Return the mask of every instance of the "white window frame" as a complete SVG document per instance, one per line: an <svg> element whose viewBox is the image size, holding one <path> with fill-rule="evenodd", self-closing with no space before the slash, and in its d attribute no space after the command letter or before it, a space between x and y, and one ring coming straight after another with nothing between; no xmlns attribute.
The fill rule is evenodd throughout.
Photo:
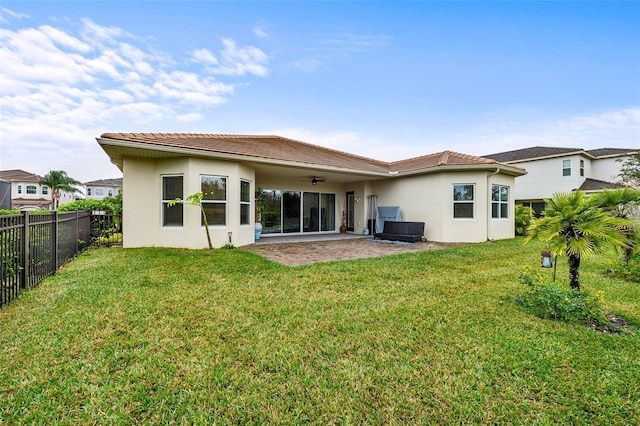
<svg viewBox="0 0 640 426"><path fill-rule="evenodd" d="M239 219L240 221L240 225L251 225L251 207L250 209L251 201L251 182L247 180L241 179L240 182L240 215ZM249 192L249 200L245 201L242 199L242 195L243 184L247 184ZM243 208L248 209L247 222L245 223L242 222L242 212ZM243 207L247 205L249 207Z"/></svg>
<svg viewBox="0 0 640 426"><path fill-rule="evenodd" d="M22 194L22 185L17 185L17 192L18 194Z"/></svg>
<svg viewBox="0 0 640 426"><path fill-rule="evenodd" d="M229 180L228 176L214 175L200 175L200 187L203 194L202 201L201 199L202 208L206 210L206 205L224 205L224 223L214 223L207 217L209 227L217 226L218 227L226 227L228 223L228 216L229 212L228 206ZM206 199L207 195L202 187L203 182L203 178L224 179L225 193L224 200L220 199ZM201 214L201 226L205 226Z"/></svg>
<svg viewBox="0 0 640 426"><path fill-rule="evenodd" d="M87 196L92 196L92 189L91 187L87 187Z"/></svg>
<svg viewBox="0 0 640 426"><path fill-rule="evenodd" d="M49 187L45 185L43 186L42 187L42 194L44 195L48 195L48 193Z"/></svg>
<svg viewBox="0 0 640 426"><path fill-rule="evenodd" d="M508 219L509 215L509 187L505 185L492 184L491 189L491 215L492 219ZM498 200L494 200L494 187L498 187ZM506 189L507 200L502 200L502 189ZM494 211L493 206L498 205L498 216L494 216ZM506 215L502 217L502 206L506 206Z"/></svg>
<svg viewBox="0 0 640 426"><path fill-rule="evenodd" d="M164 178L182 178L182 182L183 186L182 190L183 194L182 197L175 197L178 198L184 198L184 176L180 174L172 174L170 175L161 175L160 195L161 201L161 215L160 220L162 228L182 228L184 225L184 210L182 204L176 204L170 208L175 208L179 207L182 211L182 219L181 224L165 224L165 207L169 202L174 200L176 198L166 199L164 197Z"/></svg>
<svg viewBox="0 0 640 426"><path fill-rule="evenodd" d="M25 190L26 194L33 195L37 194L37 186L33 185L26 185L26 189Z"/></svg>
<svg viewBox="0 0 640 426"><path fill-rule="evenodd" d="M572 164L571 159L564 159L566 160L562 160L562 175L565 176L571 176L571 172ZM568 163L568 167L564 164Z"/></svg>
<svg viewBox="0 0 640 426"><path fill-rule="evenodd" d="M581 159L579 165L580 163L580 176L583 177L584 177L585 169L584 171L585 163L583 159Z"/></svg>
<svg viewBox="0 0 640 426"><path fill-rule="evenodd" d="M104 188L100 187L96 187L98 188L95 188L95 196L104 196Z"/></svg>
<svg viewBox="0 0 640 426"><path fill-rule="evenodd" d="M456 183L458 184L453 184L452 188L452 192L453 210L452 215L454 219L475 219L475 203L476 185L469 183ZM463 186L472 186L472 198L465 200L456 200L456 187L460 187ZM472 207L471 216L466 216L456 217L456 211L455 207L460 204L471 204Z"/></svg>

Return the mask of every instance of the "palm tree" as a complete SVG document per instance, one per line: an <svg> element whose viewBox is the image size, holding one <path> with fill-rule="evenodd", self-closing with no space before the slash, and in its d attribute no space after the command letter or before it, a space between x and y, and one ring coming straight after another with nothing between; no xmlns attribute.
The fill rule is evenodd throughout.
<svg viewBox="0 0 640 426"><path fill-rule="evenodd" d="M547 207L540 218L534 220L529 230L529 234L524 242L528 242L535 238L548 244L550 253L556 256L566 254L568 257L570 286L573 290L580 291L579 276L580 259L601 253L608 245L627 247L626 239L623 231L624 227L630 225L628 220L612 216L596 205L593 198L587 199L581 190L569 193L555 193L552 199L545 200Z"/></svg>
<svg viewBox="0 0 640 426"><path fill-rule="evenodd" d="M58 205L60 198L60 192L63 191L73 193L77 192L79 190L73 185L82 185L82 183L68 176L66 172L61 170L52 170L45 175L39 182L40 185L47 186L51 189L52 202L53 206L53 210L57 210Z"/></svg>

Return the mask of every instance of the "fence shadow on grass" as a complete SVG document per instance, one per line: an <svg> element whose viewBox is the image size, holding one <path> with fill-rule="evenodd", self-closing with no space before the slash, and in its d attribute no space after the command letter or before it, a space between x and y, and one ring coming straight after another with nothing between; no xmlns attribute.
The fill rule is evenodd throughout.
<svg viewBox="0 0 640 426"><path fill-rule="evenodd" d="M60 267L90 246L105 246L120 245L122 238L122 215L104 211L76 211L64 213L53 212L47 213L34 213L24 212L20 214L0 216L0 308L14 300L22 292L36 286L45 278L54 273Z"/></svg>

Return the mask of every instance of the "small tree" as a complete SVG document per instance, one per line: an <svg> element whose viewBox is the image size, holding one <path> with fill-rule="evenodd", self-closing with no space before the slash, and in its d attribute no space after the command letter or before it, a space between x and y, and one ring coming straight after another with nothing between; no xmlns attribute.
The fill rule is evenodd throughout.
<svg viewBox="0 0 640 426"><path fill-rule="evenodd" d="M66 172L61 170L52 170L45 175L39 182L40 185L47 186L51 189L52 202L53 206L53 210L57 210L60 198L60 191L63 191L72 193L79 192L75 185L82 185L82 183L68 176Z"/></svg>
<svg viewBox="0 0 640 426"><path fill-rule="evenodd" d="M640 204L640 190L627 187L622 189L606 190L594 196L593 202L595 206L615 217L626 219L630 219L638 214L638 207ZM631 258L640 248L638 233L634 226L633 222L629 221L629 224L622 229L623 234L625 235L627 246L624 250L623 261L627 266Z"/></svg>
<svg viewBox="0 0 640 426"><path fill-rule="evenodd" d="M620 171L618 175L619 181L623 184L627 186L640 187L640 152L633 155L617 161L622 163Z"/></svg>
<svg viewBox="0 0 640 426"><path fill-rule="evenodd" d="M515 210L515 231L516 235L526 235L528 229L534 217L535 217L533 209L531 207L522 205L516 205Z"/></svg>
<svg viewBox="0 0 640 426"><path fill-rule="evenodd" d="M610 244L621 247L627 247L626 238L623 232L624 227L630 225L628 220L612 216L597 206L593 199L586 199L582 190L569 193L555 193L552 199L545 200L547 206L540 219L535 219L524 242L529 243L533 238L548 243L550 252L555 256L566 254L568 258L570 287L575 291L580 291L579 270L581 259L600 253Z"/></svg>
<svg viewBox="0 0 640 426"><path fill-rule="evenodd" d="M202 216L206 233L208 244L209 249L213 249L213 245L212 245L208 223L205 210L201 203L203 196L203 192L197 192L187 197L186 202L180 198L172 199L168 204L169 206L173 206L178 203L183 204L189 204L199 206L201 211Z"/></svg>

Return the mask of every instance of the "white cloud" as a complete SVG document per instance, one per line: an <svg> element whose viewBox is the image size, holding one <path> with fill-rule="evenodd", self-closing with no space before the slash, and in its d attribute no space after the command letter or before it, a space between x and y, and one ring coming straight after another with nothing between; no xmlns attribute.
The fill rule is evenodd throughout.
<svg viewBox="0 0 640 426"><path fill-rule="evenodd" d="M251 30L256 37L260 38L264 38L271 37L271 35L267 30L268 25L267 23L263 21L253 26Z"/></svg>
<svg viewBox="0 0 640 426"><path fill-rule="evenodd" d="M0 22L9 22L9 19L5 18L4 14L5 15L7 15L12 18L20 20L21 19L26 19L30 18L30 16L25 14L18 13L6 8L2 8L1 10L0 17Z"/></svg>
<svg viewBox="0 0 640 426"><path fill-rule="evenodd" d="M477 129L473 129L457 135L459 143L455 144L456 150L475 155L483 155L512 150L535 146L566 147L572 148L593 149L609 147L618 148L629 148L640 147L640 108L622 108L622 109L543 120L530 120L500 121L488 123Z"/></svg>
<svg viewBox="0 0 640 426"><path fill-rule="evenodd" d="M224 39L222 49L217 55L205 48L192 51L193 58L201 60L199 64L189 63L160 51L146 41L120 28L103 26L84 18L78 28L45 25L15 28L5 24L0 30L0 100L1 105L0 136L2 140L2 168L22 168L37 173L45 173L51 169L64 167L51 163L78 157L78 162L69 161L68 173L78 179L85 180L103 178L95 160L81 161L83 153L94 155L96 150L82 148L87 144L98 149L98 158L107 158L95 142L95 137L106 131L157 131L171 123L183 123L201 120L208 109L226 102L243 75L268 75L268 58L259 48L238 46L231 38ZM218 72L213 75L209 66L218 66ZM103 170L113 170L107 159ZM136 127L122 130L123 123ZM4 17L19 16L2 11ZM219 65L215 56L222 58Z"/></svg>
<svg viewBox="0 0 640 426"><path fill-rule="evenodd" d="M251 74L259 76L265 76L269 73L266 65L268 61L268 57L264 52L257 48L252 46L242 47L237 46L234 40L227 38L223 39L224 48L221 52L222 62L219 67L213 69L213 73L227 75L240 75Z"/></svg>
<svg viewBox="0 0 640 426"><path fill-rule="evenodd" d="M176 117L176 120L182 122L195 122L200 120L204 118L204 115L199 113L187 113L189 114L184 114Z"/></svg>
<svg viewBox="0 0 640 426"><path fill-rule="evenodd" d="M262 134L276 135L333 149L358 155L370 156L367 152L372 145L382 143L377 139L369 139L357 132L340 130L317 133L307 128L302 128L290 127L261 132Z"/></svg>
<svg viewBox="0 0 640 426"><path fill-rule="evenodd" d="M196 49L192 54L194 62L217 65L218 61L213 53L207 49Z"/></svg>

